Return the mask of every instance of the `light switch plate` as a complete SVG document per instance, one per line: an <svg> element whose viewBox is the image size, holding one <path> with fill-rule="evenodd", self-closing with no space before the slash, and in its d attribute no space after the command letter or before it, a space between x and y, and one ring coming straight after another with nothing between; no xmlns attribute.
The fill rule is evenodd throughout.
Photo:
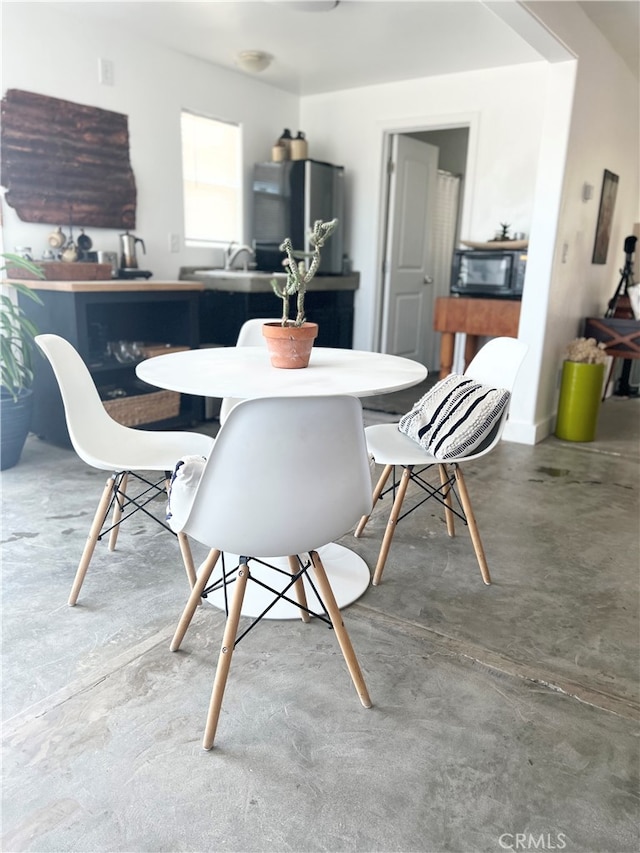
<svg viewBox="0 0 640 853"><path fill-rule="evenodd" d="M103 85L114 86L114 64L112 60L104 58L99 58L99 82Z"/></svg>

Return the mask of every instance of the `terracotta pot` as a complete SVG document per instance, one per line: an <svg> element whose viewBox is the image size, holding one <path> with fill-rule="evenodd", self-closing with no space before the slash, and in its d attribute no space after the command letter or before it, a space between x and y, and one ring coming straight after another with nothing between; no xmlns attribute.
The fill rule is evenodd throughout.
<svg viewBox="0 0 640 853"><path fill-rule="evenodd" d="M269 352L272 366L278 368L293 369L304 368L308 366L313 343L318 333L318 327L316 323L305 322L302 326L298 327L291 325L283 326L278 323L267 323L263 325L263 332Z"/></svg>

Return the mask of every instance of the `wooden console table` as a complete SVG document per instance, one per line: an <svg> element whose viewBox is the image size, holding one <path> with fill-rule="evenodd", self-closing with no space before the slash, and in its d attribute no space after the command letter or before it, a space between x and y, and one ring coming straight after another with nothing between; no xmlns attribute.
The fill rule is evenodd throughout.
<svg viewBox="0 0 640 853"><path fill-rule="evenodd" d="M630 359L640 359L640 320L617 317L609 318L586 318L585 323L584 336L605 344L605 350L607 354L613 356L613 358L605 386L605 394L613 373L615 358L623 358L626 363L620 378L620 387L616 393L624 395L629 394L629 377Z"/></svg>
<svg viewBox="0 0 640 853"><path fill-rule="evenodd" d="M470 298L458 297L441 297L436 299L434 319L434 329L442 334L440 349L440 379L451 373L453 361L455 333L466 333L465 358L465 368L476 354L478 346L478 338L484 336L491 337L504 336L517 337L519 324L521 303L517 300Z"/></svg>
<svg viewBox="0 0 640 853"><path fill-rule="evenodd" d="M584 335L588 338L593 337L598 342L605 343L607 354L616 358L631 359L640 359L640 320L612 317L614 318L586 318Z"/></svg>

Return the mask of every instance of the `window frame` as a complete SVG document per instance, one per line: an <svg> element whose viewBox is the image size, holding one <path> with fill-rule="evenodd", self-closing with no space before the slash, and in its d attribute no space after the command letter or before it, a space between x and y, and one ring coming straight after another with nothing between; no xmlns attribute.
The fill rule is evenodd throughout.
<svg viewBox="0 0 640 853"><path fill-rule="evenodd" d="M225 247L234 242L242 243L243 239L244 223L244 189L243 148L243 127L241 123L233 120L220 118L191 109L182 107L180 111L181 184L182 191L183 213L184 245L188 248L214 248ZM184 137L184 127L183 120L185 116L189 116L219 125L225 125L235 129L236 133L235 145L236 149L236 172L235 179L228 182L201 181L202 184L208 184L213 187L226 187L235 191L236 211L236 220L234 224L233 233L229 237L217 235L207 239L199 237L189 236L187 229L187 216L188 200Z"/></svg>

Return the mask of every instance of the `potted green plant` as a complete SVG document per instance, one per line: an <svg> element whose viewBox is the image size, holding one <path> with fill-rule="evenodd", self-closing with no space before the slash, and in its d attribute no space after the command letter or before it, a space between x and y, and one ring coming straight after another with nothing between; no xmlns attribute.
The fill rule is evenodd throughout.
<svg viewBox="0 0 640 853"><path fill-rule="evenodd" d="M30 427L33 402L33 367L34 337L39 332L16 301L7 293L0 294L0 471L12 467L18 463ZM14 254L1 254L2 258L13 268L19 268L38 278L44 277L42 270L34 263ZM39 296L20 282L2 280L2 287L8 287L41 304ZM6 265L2 265L0 272L6 271Z"/></svg>
<svg viewBox="0 0 640 853"><path fill-rule="evenodd" d="M605 344L596 342L595 338L580 337L574 340L565 348L555 433L557 437L565 440L581 442L593 441L596 434L597 420L603 391L605 367L608 357L605 350Z"/></svg>
<svg viewBox="0 0 640 853"><path fill-rule="evenodd" d="M311 350L319 329L316 323L306 321L304 304L307 286L318 270L321 258L321 249L338 225L338 219L326 222L317 219L309 236L309 242L312 247L312 252L294 251L290 237L284 240L279 249L288 255L282 263L286 268L286 278L284 282L273 277L271 284L275 294L282 300L282 320L278 323L264 324L263 331L269 349L272 366L280 368L303 368L308 366ZM296 299L296 316L294 320L290 320L290 299L293 295Z"/></svg>

